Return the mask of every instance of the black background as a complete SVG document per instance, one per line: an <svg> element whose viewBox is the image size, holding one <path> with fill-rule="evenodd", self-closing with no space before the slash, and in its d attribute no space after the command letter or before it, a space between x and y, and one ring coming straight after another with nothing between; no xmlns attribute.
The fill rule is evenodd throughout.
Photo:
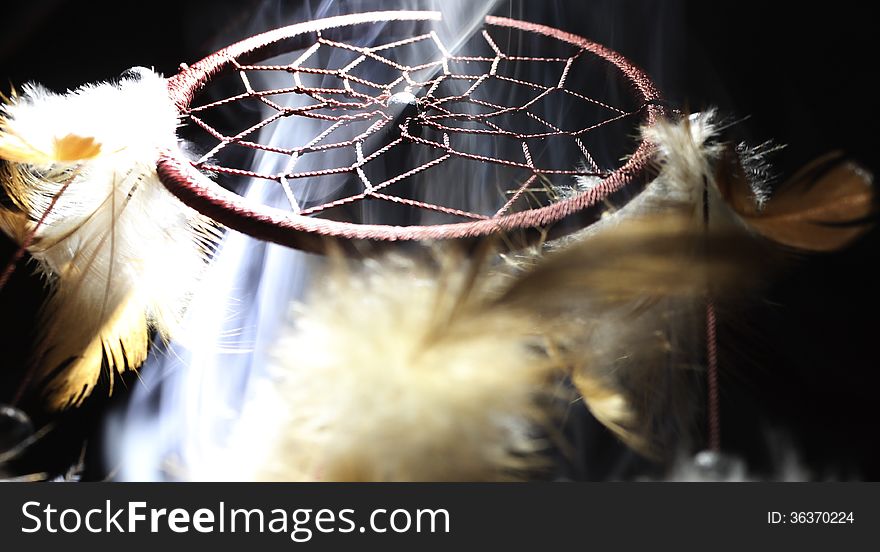
<svg viewBox="0 0 880 552"><path fill-rule="evenodd" d="M769 138L789 146L773 158L776 170L783 177L822 153L840 148L877 174L874 18L870 3L840 1L824 4L738 1L634 2L587 2L515 2L501 13L543 21L603 42L645 67L674 105L692 111L714 104L726 113L745 118L741 131L755 143ZM845 252L804 258L736 320L721 327L723 445L744 455L757 470L771 465L766 428L783 427L818 477L880 480L880 447L877 443L878 352L876 347L880 298L877 288L878 231L874 231ZM131 66L150 66L167 75L173 74L181 61L191 62L252 32L255 14L265 2L160 1L110 4L58 1L6 3L0 20L0 88L33 80L59 90L115 76ZM40 298L40 283L20 269L0 295L0 402L9 400L19 379ZM575 479L601 479L621 473L618 466L626 455L588 420L573 427L583 452L569 473ZM44 465L62 465L78 453L84 435L100 441L99 423L106 401L91 401L88 407L61 421L69 429L38 457ZM640 39L644 31L663 21L662 41ZM275 2L271 10L295 12L299 2ZM10 243L1 241L0 260L14 251ZM614 13L607 25L594 14Z"/></svg>

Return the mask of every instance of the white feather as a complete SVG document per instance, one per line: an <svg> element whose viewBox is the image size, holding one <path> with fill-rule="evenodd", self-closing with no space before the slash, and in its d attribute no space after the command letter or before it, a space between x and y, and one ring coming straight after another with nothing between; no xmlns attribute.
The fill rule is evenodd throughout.
<svg viewBox="0 0 880 552"><path fill-rule="evenodd" d="M380 481L497 480L517 477L543 460L535 453L547 445L539 435L548 415L539 398L549 396L554 374L562 371L542 350L543 340L531 316L486 304L485 280L481 277L476 290L468 291L468 262L458 257L453 269L438 272L417 261L391 257L369 262L361 271L334 274L317 287L306 305L296 310L294 323L284 331L275 348L274 373L278 380L267 390L277 406L274 416L259 421L267 431L263 452L253 449L252 459L258 459L257 477L273 480Z"/></svg>
<svg viewBox="0 0 880 552"><path fill-rule="evenodd" d="M44 321L34 359L38 375L45 376L74 359L64 371L47 384L51 405L58 407L79 403L99 381L102 359L110 368L111 391L114 372L137 367L145 358L149 327L166 337L176 328L188 298L203 268L215 236L206 220L176 200L159 182L155 166L161 150L177 148L178 112L167 95L166 80L150 70L136 69L137 78L124 78L118 82L87 85L65 94L56 94L36 85L26 86L24 94L3 108L3 133L8 142L11 138L37 152L31 163L9 161L3 183L14 204L27 215L29 229L56 202L35 234L29 250L54 289L45 307ZM51 159L53 150L68 137L86 138L99 145L100 151L83 159Z"/></svg>

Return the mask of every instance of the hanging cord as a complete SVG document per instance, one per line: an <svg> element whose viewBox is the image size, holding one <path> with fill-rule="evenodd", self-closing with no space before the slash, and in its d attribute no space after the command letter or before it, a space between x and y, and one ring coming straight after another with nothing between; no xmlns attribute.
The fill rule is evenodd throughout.
<svg viewBox="0 0 880 552"><path fill-rule="evenodd" d="M708 449L714 452L720 452L721 445L720 408L718 362L717 337L717 325L715 308L711 295L711 288L708 288L706 296L706 348L707 370L707 431ZM703 203L703 221L707 239L708 237L709 225L709 198L708 181L704 176ZM708 238L705 247L708 248Z"/></svg>
<svg viewBox="0 0 880 552"><path fill-rule="evenodd" d="M708 368L707 375L707 381L708 395L707 399L708 419L708 443L709 449L715 452L720 452L720 405L717 349L716 318L714 305L710 298L706 305L706 317L707 361Z"/></svg>

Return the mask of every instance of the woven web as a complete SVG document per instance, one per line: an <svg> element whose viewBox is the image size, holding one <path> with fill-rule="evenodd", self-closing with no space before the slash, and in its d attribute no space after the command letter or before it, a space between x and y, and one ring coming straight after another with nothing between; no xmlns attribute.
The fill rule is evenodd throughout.
<svg viewBox="0 0 880 552"><path fill-rule="evenodd" d="M582 91L587 85L606 90L612 66L594 54L569 44L537 44L532 47L552 51L550 57L524 52L520 42L514 54L499 46L511 37L492 27L499 40L485 28L468 43L474 55L453 54L435 31L371 46L360 46L318 32L310 46L277 63L247 63L231 61L240 92L189 108L188 119L213 139L214 145L193 164L207 173L272 181L282 188L292 213L340 218L333 210L346 209L343 219L353 220L352 209L362 202L392 203L430 215L397 221L403 224L491 219L519 210L532 209L558 200L560 188L570 187L576 175L604 178L618 167L598 162L591 150L615 141L628 144L609 156L620 164L638 125L641 105L614 106L611 100L593 98ZM259 122L240 129L212 121L211 114L232 104L260 114ZM225 162L224 153L245 148L273 161L237 165Z"/></svg>

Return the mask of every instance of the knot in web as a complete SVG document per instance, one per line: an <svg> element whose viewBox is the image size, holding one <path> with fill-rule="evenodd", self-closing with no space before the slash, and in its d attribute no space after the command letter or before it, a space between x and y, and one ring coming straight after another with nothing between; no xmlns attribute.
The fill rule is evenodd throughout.
<svg viewBox="0 0 880 552"><path fill-rule="evenodd" d="M186 86L186 72L169 86L183 88L183 115L200 133L205 152L190 164L221 183L246 177L253 185L274 186L284 203L273 202L267 193L260 200L286 212L291 221L306 217L347 224L410 227L482 223L485 230L467 230L459 235L485 233L493 222L500 227L546 224L596 201L642 168L642 160L633 165L638 126L654 115L650 103L657 98L650 81L613 51L557 30L511 20L489 17L484 28L451 46L433 27L415 34L410 26L395 34L393 25L368 30L361 23L378 23L362 13L352 26L314 24L314 30L299 34L298 49L255 61L253 45L229 48L214 55L214 65L223 64L237 91L218 98L189 105L195 90L211 77L210 70L189 69L199 83ZM520 222L510 215L538 210L544 214ZM623 169L616 182L602 190L601 184ZM544 208L567 204L551 217ZM163 178L163 182L187 180L187 175ZM412 234L378 238L396 239L417 237ZM327 226L318 233L337 233ZM584 177L576 187L575 177Z"/></svg>

